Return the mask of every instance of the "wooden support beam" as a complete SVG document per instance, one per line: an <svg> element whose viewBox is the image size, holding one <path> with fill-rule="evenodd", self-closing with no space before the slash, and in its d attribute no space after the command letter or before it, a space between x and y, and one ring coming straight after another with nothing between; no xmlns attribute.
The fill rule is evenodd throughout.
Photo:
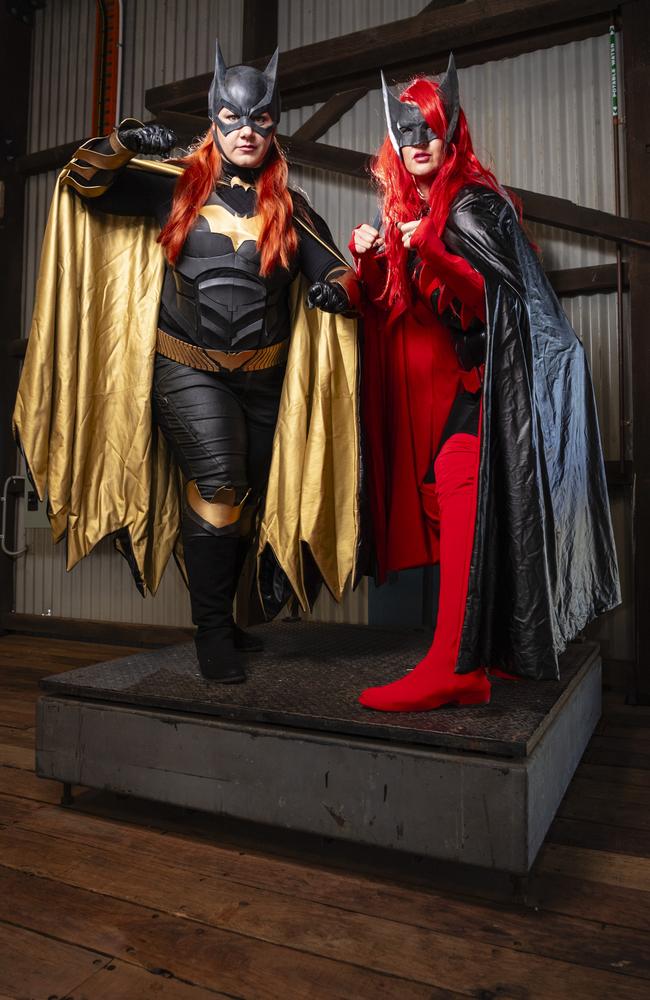
<svg viewBox="0 0 650 1000"><path fill-rule="evenodd" d="M119 645L150 647L154 648L189 641L194 633L194 629L178 627L68 618L15 612L0 614L0 630L72 640Z"/></svg>
<svg viewBox="0 0 650 1000"><path fill-rule="evenodd" d="M512 191L522 200L525 217L531 221L578 233L645 249L650 249L650 223L634 218L627 218L580 206L568 200L513 187ZM321 143L299 139L294 136L278 136L292 165L310 167L367 180L369 176L368 168L369 154ZM17 168L21 173L26 174L63 166L83 140L18 158ZM174 129L182 142L188 142L205 131L209 124L207 118L166 111L157 116L156 120Z"/></svg>
<svg viewBox="0 0 650 1000"><path fill-rule="evenodd" d="M85 139L63 144L43 150L19 156L15 162L15 169L18 174L25 176L42 173L62 167L66 164L79 146Z"/></svg>
<svg viewBox="0 0 650 1000"><path fill-rule="evenodd" d="M606 34L611 18L606 15L598 15L592 18L545 28L531 34L521 34L467 47L459 44L453 48L457 67L461 69L510 58ZM306 78L300 87L286 88L282 93L283 108L287 110L324 100L343 85L354 86L365 86L370 90L378 89L380 85L379 68L353 71L338 83L332 78L321 82L317 77ZM442 73L447 67L449 50L413 57L407 46L402 52L401 61L390 66L388 77L390 83L401 83L418 74L428 75Z"/></svg>
<svg viewBox="0 0 650 1000"><path fill-rule="evenodd" d="M269 56L274 52L278 42L278 0L244 0L243 17L242 64L250 64L256 60Z"/></svg>
<svg viewBox="0 0 650 1000"><path fill-rule="evenodd" d="M650 555L650 339L648 335L648 318L650 314L650 282L648 278L648 254L637 251L630 254L629 269L630 338L632 370L633 459L636 474L633 506L635 641L634 690L629 692L629 699L637 703L650 704ZM645 0L633 0L622 5L624 61L624 80L627 186L629 210L638 218L650 224L650 188L648 184L650 165L650 119L648 115L650 104L650 4Z"/></svg>
<svg viewBox="0 0 650 1000"><path fill-rule="evenodd" d="M16 173L26 176L41 173L54 169L60 169L67 163L78 148L88 138L87 136L54 147L17 157L15 164ZM166 125L175 131L180 142L188 144L207 130L210 124L207 117L189 115L172 112L163 112L154 120Z"/></svg>
<svg viewBox="0 0 650 1000"><path fill-rule="evenodd" d="M207 116L192 115L170 111L164 111L155 117L156 122L166 126L174 131L181 145L188 145L205 133L210 126L210 121Z"/></svg>
<svg viewBox="0 0 650 1000"><path fill-rule="evenodd" d="M579 295L616 292L617 286L617 274L616 263L585 267L548 271L547 276L558 297L573 297ZM628 287L627 266L625 264L623 272L624 277L623 284L624 289Z"/></svg>
<svg viewBox="0 0 650 1000"><path fill-rule="evenodd" d="M609 490L622 489L629 489L634 483L634 469L633 462L628 460L621 464L620 460L605 460L605 467L606 479Z"/></svg>
<svg viewBox="0 0 650 1000"><path fill-rule="evenodd" d="M25 338L20 337L8 341L6 347L6 357L15 358L21 359L25 356L28 340Z"/></svg>
<svg viewBox="0 0 650 1000"><path fill-rule="evenodd" d="M368 93L368 87L364 87L340 92L331 97L306 121L292 135L293 140L315 141L321 138L333 125Z"/></svg>
<svg viewBox="0 0 650 1000"><path fill-rule="evenodd" d="M418 17L431 11L435 10L439 10L444 7L455 6L465 2L465 0L431 0L431 2L427 3L423 8L416 16Z"/></svg>
<svg viewBox="0 0 650 1000"><path fill-rule="evenodd" d="M280 55L279 80L284 110L322 101L342 90L362 86L379 87L379 67L384 68L392 79L401 80L418 71L439 72L445 68L449 51L453 48L458 66L463 67L572 41L606 31L612 6L605 0L495 0L467 0L462 4L433 8L412 17L291 50ZM146 106L153 114L165 109L204 113L211 74L201 75L150 89L146 94Z"/></svg>
<svg viewBox="0 0 650 1000"><path fill-rule="evenodd" d="M302 140L293 136L278 135L278 138L291 164L298 166L314 167L326 171L364 179L369 179L368 165L370 158L368 154L335 146L329 144Z"/></svg>
<svg viewBox="0 0 650 1000"><path fill-rule="evenodd" d="M512 191L522 200L526 219L561 229L650 249L650 225L643 221L619 217L612 214L580 206L569 200L529 191L525 189L510 187ZM332 171L359 178L368 178L368 154L332 146L328 144L301 141L293 137L280 136L280 140L292 164Z"/></svg>
<svg viewBox="0 0 650 1000"><path fill-rule="evenodd" d="M644 220L621 217L602 211L581 206L569 200L510 186L509 189L522 200L524 213L527 220L586 235L626 244L650 250L650 224Z"/></svg>

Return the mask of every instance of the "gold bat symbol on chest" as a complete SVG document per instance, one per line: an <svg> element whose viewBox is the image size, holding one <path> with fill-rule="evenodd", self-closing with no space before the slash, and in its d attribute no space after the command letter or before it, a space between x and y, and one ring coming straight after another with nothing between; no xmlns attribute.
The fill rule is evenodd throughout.
<svg viewBox="0 0 650 1000"><path fill-rule="evenodd" d="M211 232L218 233L231 239L236 252L241 244L250 240L257 242L261 226L261 218L257 215L250 217L243 217L234 215L221 205L210 204L202 207L198 214L207 220Z"/></svg>

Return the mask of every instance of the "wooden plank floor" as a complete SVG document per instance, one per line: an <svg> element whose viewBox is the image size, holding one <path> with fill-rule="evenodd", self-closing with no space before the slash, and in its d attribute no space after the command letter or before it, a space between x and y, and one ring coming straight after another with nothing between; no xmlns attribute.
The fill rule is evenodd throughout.
<svg viewBox="0 0 650 1000"><path fill-rule="evenodd" d="M575 1000L647 998L650 989L650 708L627 708L619 695L606 696L605 712L536 863L523 901L510 877L430 864L259 828L190 812L77 788L74 810L59 807L60 787L33 774L34 704L41 675L126 654L126 648L8 635L0 638L0 1000L141 1000L202 1000L217 997L281 1000L420 1000L442 997L557 998Z"/></svg>

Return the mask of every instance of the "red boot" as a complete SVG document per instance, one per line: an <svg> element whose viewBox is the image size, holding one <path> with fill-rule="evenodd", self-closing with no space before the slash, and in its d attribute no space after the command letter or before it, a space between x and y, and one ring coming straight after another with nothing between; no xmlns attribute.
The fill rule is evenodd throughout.
<svg viewBox="0 0 650 1000"><path fill-rule="evenodd" d="M513 681L517 682L523 680L523 676L509 673L499 668L492 667L487 670L490 676Z"/></svg>
<svg viewBox="0 0 650 1000"><path fill-rule="evenodd" d="M434 709L449 703L468 704L488 703L492 687L483 667L466 674L456 674L455 670L465 609L468 579L475 525L479 444L477 436L455 433L444 445L434 463L440 514L440 594L437 625L431 648L422 661L404 677L388 685L366 689L359 697L360 703L367 707L385 711L420 711Z"/></svg>

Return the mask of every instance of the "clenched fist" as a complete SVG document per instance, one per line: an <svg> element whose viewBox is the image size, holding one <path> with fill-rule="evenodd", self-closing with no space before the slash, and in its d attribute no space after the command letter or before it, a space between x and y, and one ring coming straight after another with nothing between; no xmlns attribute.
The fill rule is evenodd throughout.
<svg viewBox="0 0 650 1000"><path fill-rule="evenodd" d="M166 155L173 149L177 141L175 133L171 130L163 126L155 124L149 124L138 127L118 129L118 138L125 147L135 153L144 154Z"/></svg>
<svg viewBox="0 0 650 1000"><path fill-rule="evenodd" d="M380 249L380 235L379 231L369 224L363 224L353 231L352 238L352 245L357 256L360 256L372 249Z"/></svg>
<svg viewBox="0 0 650 1000"><path fill-rule="evenodd" d="M421 220L412 221L401 223L397 223L397 227L402 235L402 243L407 249L411 249L411 239Z"/></svg>
<svg viewBox="0 0 650 1000"><path fill-rule="evenodd" d="M350 303L347 295L343 288L338 284L325 281L313 283L308 291L307 298L307 306L310 308L319 308L325 312L344 314L350 309Z"/></svg>

